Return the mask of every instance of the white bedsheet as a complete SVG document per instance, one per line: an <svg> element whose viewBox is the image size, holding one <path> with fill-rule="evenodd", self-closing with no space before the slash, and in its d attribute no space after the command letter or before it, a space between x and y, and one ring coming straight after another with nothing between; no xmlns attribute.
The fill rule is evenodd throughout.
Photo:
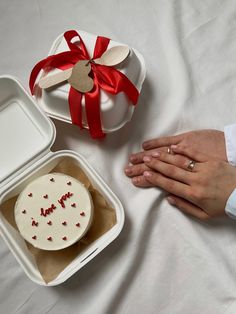
<svg viewBox="0 0 236 314"><path fill-rule="evenodd" d="M224 125L236 122L236 2L232 0L132 0L128 1L68 0L0 0L0 74L10 74L18 77L27 88L29 73L35 63L45 57L55 37L67 29L80 29L112 38L136 48L144 55L147 67L147 76L139 103L131 123L116 133L109 135L104 142L93 141L74 126L56 121L57 137L53 150L72 149L84 155L122 201L125 208L126 218L125 226L119 238L84 268L62 285L50 288L38 286L28 279L0 237L0 314L16 313L95 314L114 313L137 314L141 313L176 314L236 314L236 221L224 219L201 223L184 215L168 204L163 193L155 188L144 190L133 187L123 173L129 153L139 150L143 140L193 129L212 128L223 130Z"/></svg>

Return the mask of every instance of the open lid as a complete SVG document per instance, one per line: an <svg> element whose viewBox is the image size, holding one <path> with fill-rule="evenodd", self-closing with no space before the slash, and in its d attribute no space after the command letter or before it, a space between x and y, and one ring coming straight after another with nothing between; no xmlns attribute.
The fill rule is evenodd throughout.
<svg viewBox="0 0 236 314"><path fill-rule="evenodd" d="M32 164L32 162L38 159L49 151L52 144L55 138L55 128L52 122L41 109L37 106L32 97L31 98L22 86L14 77L8 76L0 76L0 146L0 188L17 176Z"/></svg>

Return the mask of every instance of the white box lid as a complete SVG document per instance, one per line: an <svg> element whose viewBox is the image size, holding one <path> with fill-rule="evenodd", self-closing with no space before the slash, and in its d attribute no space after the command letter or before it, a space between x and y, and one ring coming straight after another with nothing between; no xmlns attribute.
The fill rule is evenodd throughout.
<svg viewBox="0 0 236 314"><path fill-rule="evenodd" d="M135 108L125 94L122 92L115 95L110 94L101 89L100 98L100 112L103 131L107 133L116 131L125 125L132 117ZM68 104L68 96L70 85L67 81L63 83L48 89L42 90L36 83L35 94L35 99L39 106L51 117L71 124L71 116ZM124 74L136 87L140 93L146 74L146 68L143 56L135 49L130 47L130 55L124 62L117 66L115 68ZM69 51L68 45L64 37L64 34L60 34L53 43L49 53L49 56L57 54L62 52ZM78 32L83 39L90 56L92 56L95 45L98 36L78 29ZM82 108L83 126L88 129L84 97L82 97ZM111 40L110 41L107 49L117 46L125 44ZM62 71L58 69L53 69L46 75L49 76ZM45 75L44 71L40 71L37 82Z"/></svg>
<svg viewBox="0 0 236 314"><path fill-rule="evenodd" d="M17 79L11 76L0 76L0 142L1 146L0 151L0 191L2 187L28 168L33 162L50 151L50 148L54 141L56 132L54 124L51 121L41 109L37 105L32 98L18 81Z"/></svg>

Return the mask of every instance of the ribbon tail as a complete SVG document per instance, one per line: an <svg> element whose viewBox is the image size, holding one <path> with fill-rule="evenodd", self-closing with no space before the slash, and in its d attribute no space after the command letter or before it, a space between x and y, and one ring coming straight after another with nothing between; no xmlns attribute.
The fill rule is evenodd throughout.
<svg viewBox="0 0 236 314"><path fill-rule="evenodd" d="M87 121L91 137L95 139L100 138L104 138L105 136L104 132L102 130L101 120L100 113L100 90L96 81L93 83L95 83L93 91L89 93L85 93L85 104Z"/></svg>
<svg viewBox="0 0 236 314"><path fill-rule="evenodd" d="M47 58L42 60L36 64L31 72L29 81L29 85L32 96L34 92L34 88L35 82L40 71L48 65L51 63L49 62L53 59L50 57Z"/></svg>
<svg viewBox="0 0 236 314"><path fill-rule="evenodd" d="M81 106L82 94L78 91L72 87L71 87L69 91L68 102L69 102L69 106L71 117L72 123L79 126L81 130L83 128L82 119L82 110Z"/></svg>
<svg viewBox="0 0 236 314"><path fill-rule="evenodd" d="M135 85L121 72L114 69L117 73L119 73L121 80L121 84L120 90L123 91L132 103L134 105L136 105L138 101L139 96L139 92ZM116 92L119 92L119 89L117 89Z"/></svg>

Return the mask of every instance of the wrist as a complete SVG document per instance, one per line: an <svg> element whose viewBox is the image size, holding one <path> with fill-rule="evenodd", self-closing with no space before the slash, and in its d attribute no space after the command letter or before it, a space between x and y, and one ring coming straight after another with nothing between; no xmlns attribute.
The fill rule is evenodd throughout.
<svg viewBox="0 0 236 314"><path fill-rule="evenodd" d="M236 164L236 124L231 125L225 126L224 131L225 138L226 152L228 161L230 164L235 166Z"/></svg>
<svg viewBox="0 0 236 314"><path fill-rule="evenodd" d="M230 195L226 203L225 210L225 212L230 218L235 219L236 219L236 188L235 188Z"/></svg>

